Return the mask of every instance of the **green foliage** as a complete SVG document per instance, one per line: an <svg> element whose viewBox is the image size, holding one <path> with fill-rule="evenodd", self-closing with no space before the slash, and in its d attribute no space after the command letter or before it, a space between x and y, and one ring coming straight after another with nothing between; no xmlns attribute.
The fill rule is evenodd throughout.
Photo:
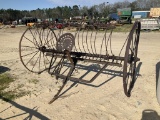
<svg viewBox="0 0 160 120"><path fill-rule="evenodd" d="M9 87L9 84L14 81L13 77L9 74L5 74L7 73L3 74L0 74L0 90L4 90L5 88Z"/></svg>
<svg viewBox="0 0 160 120"><path fill-rule="evenodd" d="M87 16L91 18L96 18L107 17L108 14L117 12L117 9L120 8L130 8L135 11L144 10L150 10L150 8L155 7L159 7L160 5L160 0L145 0L145 4L144 5L144 0L138 0L131 2L124 0L126 1L120 2L116 2L113 4L108 2L104 2L98 5L94 5L90 7L86 6L75 5L71 6L61 6L63 7L58 6L53 8L44 8L42 9L38 8L35 10L21 10L23 11L10 9L4 10L6 9L0 9L0 20L3 19L3 21L11 21L15 20L20 19L26 16L27 17L35 17L40 19L53 18L57 18L68 19L71 17L82 15L83 16Z"/></svg>
<svg viewBox="0 0 160 120"><path fill-rule="evenodd" d="M30 93L31 92L22 91L18 93L15 91L11 91L3 92L5 91L0 91L0 98L2 98L2 100L7 101L5 102L13 100L17 98L22 97Z"/></svg>
<svg viewBox="0 0 160 120"><path fill-rule="evenodd" d="M4 74L0 74L0 99L4 100L5 101L13 100L19 97L21 97L29 93L30 92L22 91L19 92L16 90L22 86L18 86L16 89L10 91L6 91L6 88L8 88L10 84L10 83L14 82L14 78L9 74L5 73Z"/></svg>

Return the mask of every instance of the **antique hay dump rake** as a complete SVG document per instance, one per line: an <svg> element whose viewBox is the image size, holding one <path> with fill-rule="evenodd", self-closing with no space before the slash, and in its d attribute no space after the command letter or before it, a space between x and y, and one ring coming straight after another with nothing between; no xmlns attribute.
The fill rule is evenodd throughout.
<svg viewBox="0 0 160 120"><path fill-rule="evenodd" d="M124 43L120 49L117 55L113 54L112 47L111 42L112 44L112 35L113 29L107 29L108 27L103 31L98 30L94 29L86 29L84 30L79 28L75 30L70 30L70 31L66 29L54 30L47 25L38 25L34 28L27 28L23 34L19 43L19 50L20 58L22 63L29 71L40 74L44 71L48 70L51 75L55 75L57 79L60 78L62 79L62 85L56 93L53 98L49 103L51 103L59 97L62 90L66 84L68 80L80 83L86 83L88 84L92 82L109 66L117 66L123 69L122 70L121 74L123 78L123 84L124 92L127 97L131 97L131 91L134 85L136 77L136 62L140 60L137 56L141 25L137 20L133 25L133 26L126 39ZM91 77L89 77L89 80L83 79L83 77L76 77L79 75L74 76L74 73L80 68L79 66L86 63L91 64L96 64L101 65L100 69ZM122 57L123 50L124 53Z"/></svg>

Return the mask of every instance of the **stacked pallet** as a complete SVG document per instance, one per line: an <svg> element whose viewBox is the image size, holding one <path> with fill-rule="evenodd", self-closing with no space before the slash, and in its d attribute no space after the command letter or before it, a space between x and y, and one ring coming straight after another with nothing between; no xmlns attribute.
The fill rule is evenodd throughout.
<svg viewBox="0 0 160 120"><path fill-rule="evenodd" d="M143 19L139 20L141 21L141 30L157 30L158 29L159 31L160 27L160 24L158 19L152 19L154 18L150 19Z"/></svg>

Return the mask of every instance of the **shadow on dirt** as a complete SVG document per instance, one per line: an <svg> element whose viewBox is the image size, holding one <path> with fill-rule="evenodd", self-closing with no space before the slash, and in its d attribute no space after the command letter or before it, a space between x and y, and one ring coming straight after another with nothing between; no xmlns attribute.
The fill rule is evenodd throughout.
<svg viewBox="0 0 160 120"><path fill-rule="evenodd" d="M17 108L18 109L22 110L24 112L13 116L10 116L6 118L1 119L3 118L0 118L0 120L4 120L11 119L27 114L28 115L25 119L24 117L24 120L28 120L26 119L30 120L33 118L31 117L36 117L38 119L44 120L48 120L50 119L38 112L38 108L40 108L36 106L32 109L28 108L17 103L13 101L11 101L7 99L2 96L0 96L0 100L1 98L2 100L7 102L11 104L11 106L7 108L6 108L2 111L0 111L0 114L8 110L13 106Z"/></svg>
<svg viewBox="0 0 160 120"><path fill-rule="evenodd" d="M10 70L8 67L0 66L0 74L1 74L7 71L11 71Z"/></svg>
<svg viewBox="0 0 160 120"><path fill-rule="evenodd" d="M143 111L142 114L142 119L140 120L160 120L160 117L156 111L151 109L147 109Z"/></svg>
<svg viewBox="0 0 160 120"><path fill-rule="evenodd" d="M78 82L73 81L75 80L70 80L73 82L89 86L94 87L99 87L103 85L114 78L118 76L121 77L123 77L123 73L122 69L119 71L116 70L116 66L114 69L107 69L107 68L102 71L101 74L111 75L111 77L105 81L101 83L98 85L93 85L90 83L85 83L76 81ZM78 79L82 79L85 78L91 71L93 72L97 72L95 73L99 72L100 68L101 67L97 64L93 64L88 66L82 65L78 65L80 64L76 65L76 69L79 69L87 71ZM140 75L141 77L140 71L141 65L142 67L142 62L139 62L139 63L136 68L136 78L135 83L137 79ZM67 68L68 70L70 66L69 65L69 64L66 64L64 65L69 67ZM66 72L64 70L64 72L62 74Z"/></svg>
<svg viewBox="0 0 160 120"><path fill-rule="evenodd" d="M8 110L13 106L23 111L21 112L23 113L18 114L13 116L9 116L9 114L7 115L10 117L4 118L3 119L1 115L0 118L0 120L6 120L15 118L26 114L29 115L25 118L24 119L24 120L29 119L29 120L33 118L31 117L36 117L38 119L44 120L48 120L50 119L38 112L38 108L37 106L32 109L26 107L19 104L4 97L0 95L0 99L7 102L11 104L11 106L7 108L4 108L4 110L0 111L0 114L7 111ZM10 69L8 67L0 66L0 74L7 72L5 71L10 71Z"/></svg>
<svg viewBox="0 0 160 120"><path fill-rule="evenodd" d="M77 82L71 80L69 80L73 82L73 84L71 84L69 88L63 91L59 96L59 97L63 97L64 94L68 92L66 91L68 91L75 86L75 88L77 84L82 84L88 86L98 88L96 87L100 87L106 83L110 81L114 78L118 76L121 77L123 77L122 72L123 71L117 71L105 69L102 73L103 74L108 74L112 76L106 80L98 85L94 85L89 83L82 83L77 81ZM98 72L97 68L98 70L97 66L90 66L89 69L87 69L85 68L85 70L89 70L85 73L85 75L82 75L80 79L81 79L86 75L87 72L87 75L90 71L94 71ZM138 66L137 64L136 73L136 78L135 83L137 79L137 78L142 75L140 73L140 67L141 69L142 62L139 62ZM81 69L82 68L84 68L84 65L83 67L81 65Z"/></svg>

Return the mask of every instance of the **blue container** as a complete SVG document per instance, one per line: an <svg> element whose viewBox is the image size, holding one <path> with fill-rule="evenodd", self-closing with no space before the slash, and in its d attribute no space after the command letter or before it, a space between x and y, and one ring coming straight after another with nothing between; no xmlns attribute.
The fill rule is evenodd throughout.
<svg viewBox="0 0 160 120"><path fill-rule="evenodd" d="M149 15L150 11L132 11L132 17L134 17L136 15L141 15L141 18L145 18L149 17Z"/></svg>

